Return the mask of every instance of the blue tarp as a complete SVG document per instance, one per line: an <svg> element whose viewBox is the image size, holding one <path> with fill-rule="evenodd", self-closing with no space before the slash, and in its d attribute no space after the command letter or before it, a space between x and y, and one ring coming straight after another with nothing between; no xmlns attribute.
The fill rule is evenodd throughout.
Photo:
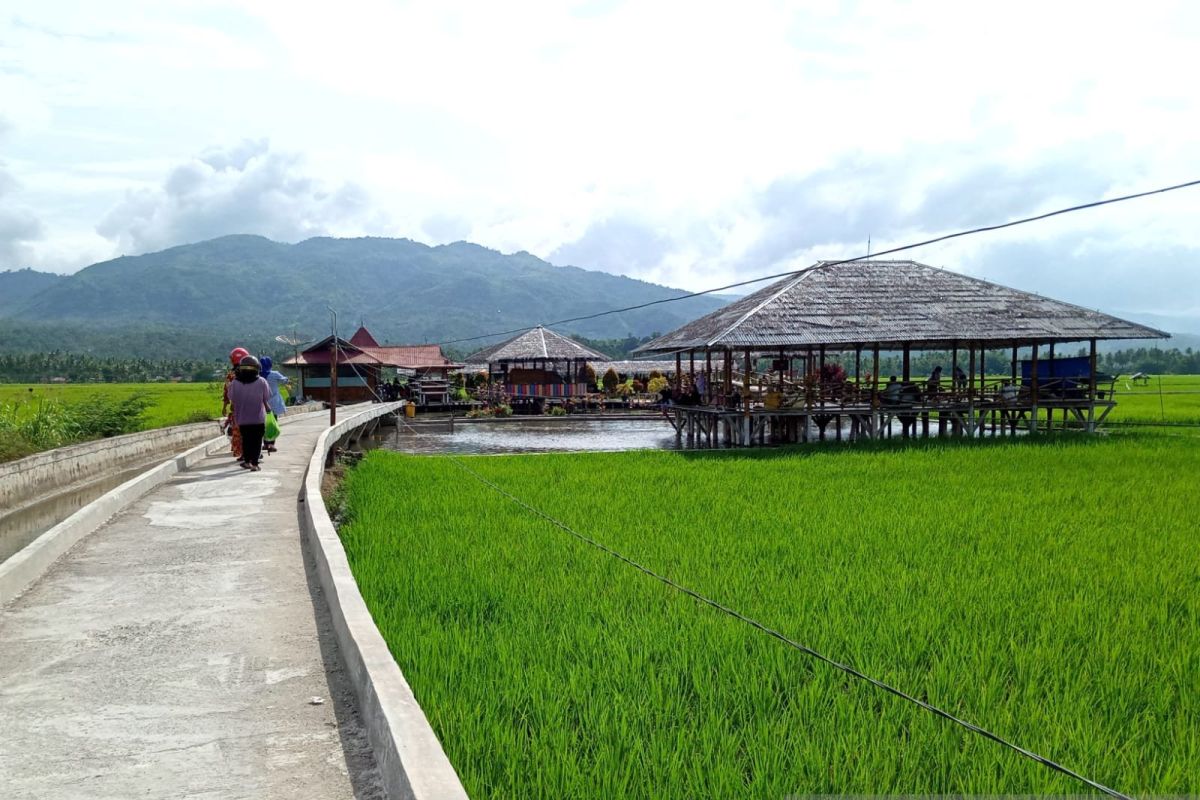
<svg viewBox="0 0 1200 800"><path fill-rule="evenodd" d="M1090 373L1090 360L1088 356L1048 359L1040 359L1037 363L1037 372L1039 383L1047 382L1053 379L1073 378L1087 381ZM1032 376L1032 362L1024 359L1021 363L1021 371L1023 382L1028 383Z"/></svg>

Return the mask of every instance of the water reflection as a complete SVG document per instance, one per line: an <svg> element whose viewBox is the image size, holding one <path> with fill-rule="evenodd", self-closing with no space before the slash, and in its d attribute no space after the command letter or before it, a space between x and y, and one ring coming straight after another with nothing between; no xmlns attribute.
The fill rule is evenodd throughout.
<svg viewBox="0 0 1200 800"><path fill-rule="evenodd" d="M421 425L416 432L402 425L396 429L386 428L374 437L374 441L360 443L366 447L380 447L401 452L417 454L487 454L592 451L616 451L646 449L673 450L682 448L670 424L665 419L604 420L552 419L512 422L470 423L456 422L451 433L448 422L444 425Z"/></svg>
<svg viewBox="0 0 1200 800"><path fill-rule="evenodd" d="M63 492L0 516L0 564L33 541L44 532L112 489L140 474L158 461L151 461L80 487Z"/></svg>

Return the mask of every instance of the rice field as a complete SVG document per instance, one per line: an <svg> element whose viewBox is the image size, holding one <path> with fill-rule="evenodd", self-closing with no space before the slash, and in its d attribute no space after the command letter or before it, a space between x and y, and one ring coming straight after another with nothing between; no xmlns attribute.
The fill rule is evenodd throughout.
<svg viewBox="0 0 1200 800"><path fill-rule="evenodd" d="M202 418L215 419L220 415L222 388L220 383L159 383L99 384L0 384L0 403L60 401L67 404L81 402L97 396L118 401L136 395L145 396L151 402L144 417L144 430L195 421Z"/></svg>
<svg viewBox="0 0 1200 800"><path fill-rule="evenodd" d="M1114 422L1129 422L1146 423L1159 422L1200 425L1200 375L1165 375L1151 377L1148 385L1136 385L1126 377L1120 378L1115 386L1115 398L1118 404L1108 418Z"/></svg>
<svg viewBox="0 0 1200 800"><path fill-rule="evenodd" d="M347 478L338 497L341 532L357 580L380 628L472 797L781 797L796 794L1082 794L1085 786L843 674L689 598L540 520L463 472L459 462L588 536L785 634L1128 794L1200 793L1200 536L1195 525L1200 452L1192 438L1144 433L1110 437L1044 437L1037 441L888 443L734 452L648 452L452 458L373 451Z"/></svg>
<svg viewBox="0 0 1200 800"><path fill-rule="evenodd" d="M122 425L120 432L151 429L218 418L221 406L222 386L216 383L143 383L139 384L0 384L0 461L21 457L38 451L92 438L88 425L78 426L78 417L100 408L102 413L129 402L144 403L145 407L132 425Z"/></svg>

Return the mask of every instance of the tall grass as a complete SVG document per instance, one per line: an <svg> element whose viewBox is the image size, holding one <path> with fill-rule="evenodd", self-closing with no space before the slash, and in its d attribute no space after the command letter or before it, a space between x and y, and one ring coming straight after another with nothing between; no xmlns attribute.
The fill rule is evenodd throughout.
<svg viewBox="0 0 1200 800"><path fill-rule="evenodd" d="M68 444L132 432L140 429L150 400L142 396L134 395L117 399L97 395L83 401L71 404L47 400L3 403L0 407L0 461L16 458L35 452Z"/></svg>
<svg viewBox="0 0 1200 800"><path fill-rule="evenodd" d="M1200 550L1195 520L1200 455L1190 439L1147 436L1019 442L909 445L694 454L657 452L472 458L471 467L539 508L647 565L830 655L1131 794L1180 794L1200 792ZM820 793L1080 793L1079 784L822 665L582 544L476 482L447 459L373 452L347 477L342 537L371 612L473 797L768 797Z"/></svg>
<svg viewBox="0 0 1200 800"><path fill-rule="evenodd" d="M222 393L220 384L124 384L0 385L0 462L42 450L99 437L213 419L219 414Z"/></svg>

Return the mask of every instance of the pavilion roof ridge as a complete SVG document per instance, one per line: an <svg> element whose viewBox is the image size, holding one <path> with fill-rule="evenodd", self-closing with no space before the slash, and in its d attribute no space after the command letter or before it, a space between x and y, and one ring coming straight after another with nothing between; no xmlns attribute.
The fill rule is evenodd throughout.
<svg viewBox="0 0 1200 800"><path fill-rule="evenodd" d="M807 276L813 270L823 265L823 263L803 269L791 282L785 284L779 291L765 299L756 306L749 310L727 329L711 339L707 344L710 346L720 339L729 335L747 320L751 318L756 314L795 286Z"/></svg>
<svg viewBox="0 0 1200 800"><path fill-rule="evenodd" d="M912 261L859 260L822 261L688 323L636 349L639 354L718 348L802 348L820 345L849 346L877 343L887 346L910 344L925 349L953 346L957 342L991 343L997 346L1021 346L1036 343L1083 341L1090 339L1145 339L1169 337L1163 331L1078 305L1007 286L953 270Z"/></svg>

